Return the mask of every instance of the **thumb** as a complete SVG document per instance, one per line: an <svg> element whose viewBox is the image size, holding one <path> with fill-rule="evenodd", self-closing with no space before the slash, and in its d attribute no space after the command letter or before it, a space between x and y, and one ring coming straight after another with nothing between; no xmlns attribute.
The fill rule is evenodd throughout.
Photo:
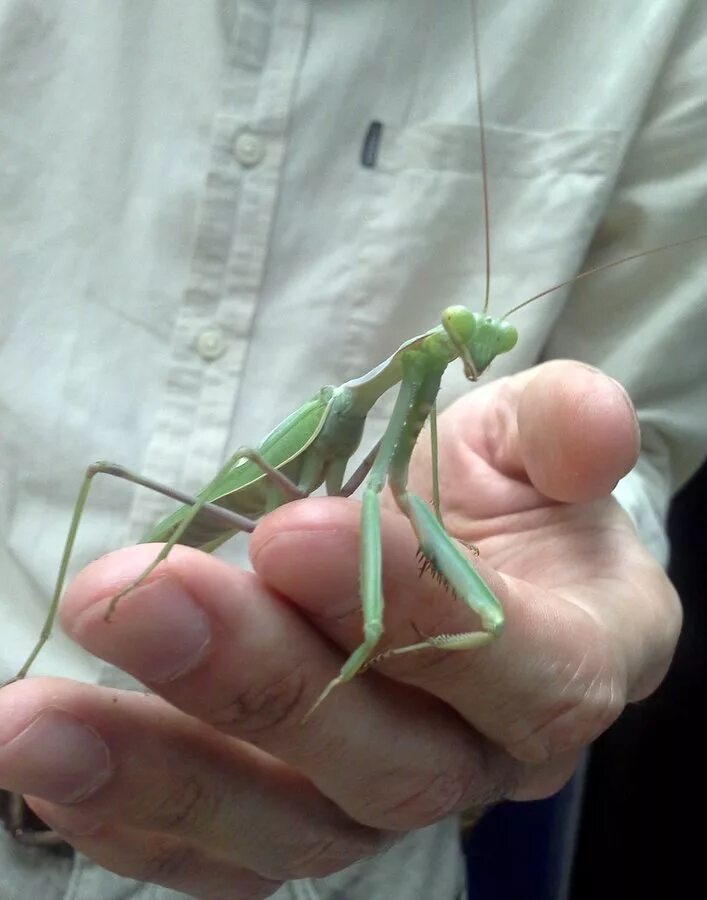
<svg viewBox="0 0 707 900"><path fill-rule="evenodd" d="M459 513L461 521L487 519L544 506L548 500L569 503L582 503L607 496L620 478L629 472L635 463L641 445L635 412L624 390L617 382L588 365L571 361L552 361L485 385L459 399L446 410L439 420L439 477L443 508L450 512L450 524ZM429 440L422 440L415 449L410 472L410 487L424 496L430 496L432 459Z"/></svg>
<svg viewBox="0 0 707 900"><path fill-rule="evenodd" d="M517 414L518 434L516 450L530 482L544 496L567 503L582 503L609 495L619 480L634 467L640 448L640 434L634 409L628 396L619 383L594 368L573 361L552 361L537 367L519 395Z"/></svg>

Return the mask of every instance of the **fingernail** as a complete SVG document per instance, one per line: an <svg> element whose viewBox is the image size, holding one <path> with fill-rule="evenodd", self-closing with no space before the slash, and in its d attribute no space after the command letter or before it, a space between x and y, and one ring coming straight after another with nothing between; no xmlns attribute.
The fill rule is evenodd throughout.
<svg viewBox="0 0 707 900"><path fill-rule="evenodd" d="M63 710L49 708L37 717L18 734L3 742L0 734L0 768L3 774L3 784L14 792L32 794L57 803L74 803L87 797L108 779L111 773L110 753L107 746L96 731Z"/></svg>
<svg viewBox="0 0 707 900"><path fill-rule="evenodd" d="M619 390L622 396L633 421L635 436L640 447L641 437L640 427L635 407L631 398L627 390L618 380L611 378L612 381Z"/></svg>
<svg viewBox="0 0 707 900"><path fill-rule="evenodd" d="M610 376L608 376L610 379L616 386L625 400L631 411L635 416L635 412L633 404L629 394L623 384L616 379Z"/></svg>
<svg viewBox="0 0 707 900"><path fill-rule="evenodd" d="M70 628L71 635L92 653L114 664L145 682L166 683L174 680L195 668L204 656L211 639L210 623L206 614L187 592L178 580L166 576L137 588L122 599L110 622L105 622L105 608L103 604L95 604L78 617Z"/></svg>

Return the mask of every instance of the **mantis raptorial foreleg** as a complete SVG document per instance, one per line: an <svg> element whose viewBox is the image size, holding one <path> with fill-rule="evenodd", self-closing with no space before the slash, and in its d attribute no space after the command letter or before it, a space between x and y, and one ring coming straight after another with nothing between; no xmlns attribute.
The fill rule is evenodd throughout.
<svg viewBox="0 0 707 900"><path fill-rule="evenodd" d="M480 617L482 630L448 635L431 636L420 643L387 651L383 657L401 654L428 647L451 650L470 649L488 643L501 633L504 621L503 611L496 597L447 533L422 499L414 494L407 492L399 500L407 507L408 517L419 540L421 553L452 591L458 597Z"/></svg>
<svg viewBox="0 0 707 900"><path fill-rule="evenodd" d="M403 375L399 392L390 421L378 445L362 498L360 546L360 587L364 640L348 658L337 677L327 685L307 714L309 717L335 687L350 680L365 667L367 662L380 641L383 631L382 555L380 519L380 494L386 482L388 470L414 397L414 385Z"/></svg>
<svg viewBox="0 0 707 900"><path fill-rule="evenodd" d="M392 415L383 437L364 491L361 519L361 535L360 584L364 640L347 659L338 676L328 684L308 714L314 711L335 687L350 680L373 662L372 656L383 635L383 600L380 516L380 494L387 481L400 509L410 521L418 538L421 553L444 581L481 618L482 630L454 635L444 635L374 656L377 661L395 653L407 653L432 647L443 649L468 649L486 644L499 634L503 625L503 612L498 601L444 529L439 510L438 479L436 475L437 451L436 419L432 437L434 514L422 499L407 491L408 468L411 454L425 421L432 411L446 363L432 355L411 350L403 354L401 385Z"/></svg>

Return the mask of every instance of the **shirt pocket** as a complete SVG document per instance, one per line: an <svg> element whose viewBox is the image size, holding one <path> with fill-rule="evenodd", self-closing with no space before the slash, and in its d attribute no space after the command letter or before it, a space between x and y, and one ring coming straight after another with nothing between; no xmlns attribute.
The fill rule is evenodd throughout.
<svg viewBox="0 0 707 900"><path fill-rule="evenodd" d="M371 187L366 214L357 238L346 356L353 371L363 371L375 361L386 358L402 341L439 323L439 312L449 304L462 304L478 311L483 308L485 287L485 256L482 169L478 126L429 121L398 128L387 125L369 131L364 156L370 168ZM487 126L485 130L491 241L491 314L497 314L576 272L602 212L617 166L618 133L606 130L529 131ZM372 420L388 417L394 400L394 390L373 409Z"/></svg>

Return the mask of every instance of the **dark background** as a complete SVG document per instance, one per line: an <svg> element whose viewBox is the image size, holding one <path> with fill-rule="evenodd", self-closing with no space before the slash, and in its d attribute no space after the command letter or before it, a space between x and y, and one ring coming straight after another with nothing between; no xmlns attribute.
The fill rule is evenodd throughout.
<svg viewBox="0 0 707 900"><path fill-rule="evenodd" d="M669 574L680 595L684 609L684 623L674 663L664 683L652 697L628 708L617 722L597 742L591 756L571 894L572 900L594 900L598 898L707 897L707 740L707 608L705 590L707 571L707 463L673 500L669 518L671 553Z"/></svg>

